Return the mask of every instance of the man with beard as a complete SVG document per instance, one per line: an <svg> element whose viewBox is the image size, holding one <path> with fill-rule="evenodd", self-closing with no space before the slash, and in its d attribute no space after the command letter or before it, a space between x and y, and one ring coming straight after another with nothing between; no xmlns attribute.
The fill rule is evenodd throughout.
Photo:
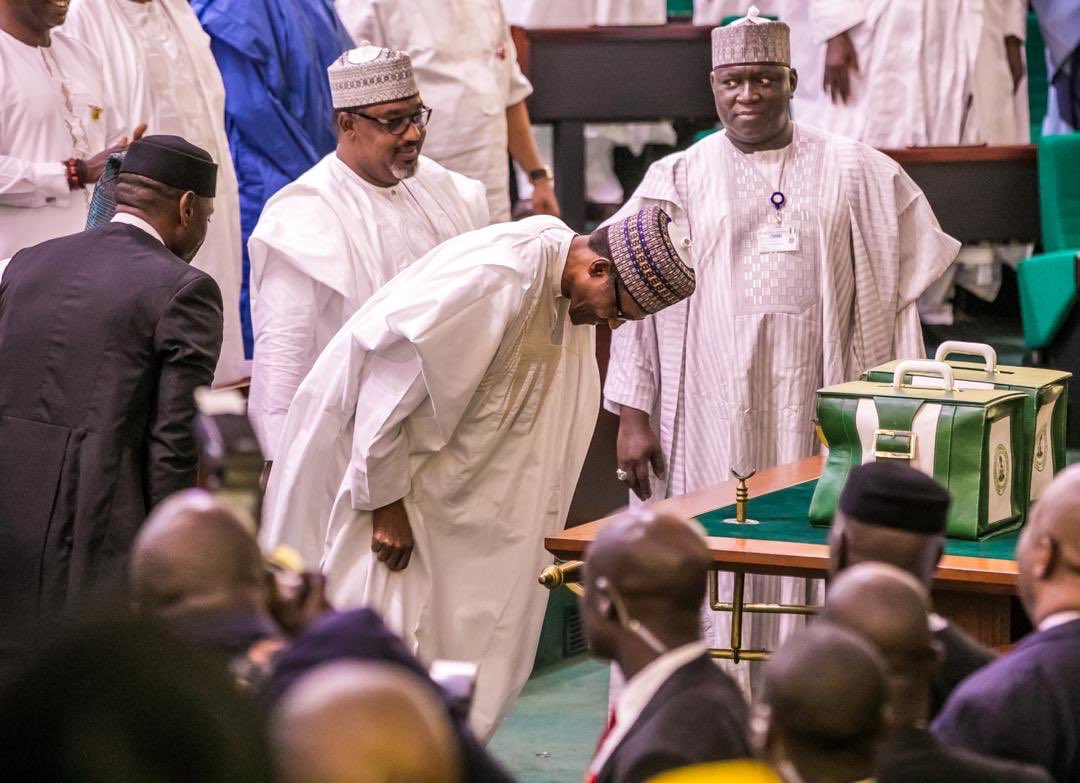
<svg viewBox="0 0 1080 783"><path fill-rule="evenodd" d="M110 153L124 147L123 135L134 128L121 126L121 118L108 104L101 63L89 47L54 29L65 22L68 0L0 0L0 143L0 261L25 247L84 229L90 196L89 187L99 179ZM144 126L134 130L135 139L143 132Z"/></svg>
<svg viewBox="0 0 1080 783"><path fill-rule="evenodd" d="M423 105L407 54L366 44L342 54L328 69L338 140L337 149L269 200L249 242L253 320L256 347L250 401L250 415L265 456L273 460L284 419L297 387L338 329L384 284L412 262L445 240L488 223L484 185L448 170L420 154L431 109Z"/></svg>
<svg viewBox="0 0 1080 783"><path fill-rule="evenodd" d="M44 242L15 254L0 280L0 525L0 659L27 640L21 626L43 630L62 614L80 612L124 583L128 550L149 509L169 494L195 484L198 453L192 425L195 412L194 388L211 384L222 341L223 317L220 290L211 277L188 265L205 238L217 182L217 167L208 153L178 137L158 135L131 144L116 187L117 213L111 222L96 229Z"/></svg>

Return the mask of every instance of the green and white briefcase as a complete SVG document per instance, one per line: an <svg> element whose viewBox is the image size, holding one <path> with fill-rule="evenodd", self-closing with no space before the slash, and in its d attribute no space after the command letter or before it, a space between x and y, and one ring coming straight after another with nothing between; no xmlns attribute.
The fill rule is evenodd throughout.
<svg viewBox="0 0 1080 783"><path fill-rule="evenodd" d="M1050 369L998 365L996 352L991 346L981 343L946 341L936 350L935 361L945 361L949 355L959 354L983 357L983 363L950 361L958 387L966 389L994 389L1023 392L1026 397L1024 412L1025 471L1024 476L1027 497L1031 500L1037 499L1056 473L1065 466L1066 452L1067 384L1071 373ZM893 379L897 361L871 369L864 374L865 380L887 382ZM943 387L940 376L912 373L904 381L918 387Z"/></svg>
<svg viewBox="0 0 1080 783"><path fill-rule="evenodd" d="M1006 390L958 388L952 367L942 362L902 361L894 367L894 378L887 382L864 380L827 387L818 391L817 414L821 435L830 451L811 503L810 518L814 525L829 525L836 508L839 494L850 470L860 464L884 459L901 461L932 476L949 489L953 499L947 521L948 536L976 540L1019 525L1027 505L1024 478L1024 393ZM909 375L938 376L941 388L924 388L902 383Z"/></svg>

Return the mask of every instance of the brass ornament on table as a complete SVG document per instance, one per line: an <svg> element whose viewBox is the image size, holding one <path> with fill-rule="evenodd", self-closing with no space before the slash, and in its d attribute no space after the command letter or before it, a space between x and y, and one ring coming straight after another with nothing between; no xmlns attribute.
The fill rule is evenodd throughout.
<svg viewBox="0 0 1080 783"><path fill-rule="evenodd" d="M740 475L733 467L730 472L737 479L739 483L736 489L736 517L724 519L723 522L727 524L754 525L760 524L757 520L747 518L746 513L746 507L749 497L749 493L746 481L756 474L756 469L745 475Z"/></svg>
<svg viewBox="0 0 1080 783"><path fill-rule="evenodd" d="M579 596L584 594L584 589L580 583L583 561L572 560L554 564L543 569L538 578L538 583L551 591L563 585L573 592Z"/></svg>

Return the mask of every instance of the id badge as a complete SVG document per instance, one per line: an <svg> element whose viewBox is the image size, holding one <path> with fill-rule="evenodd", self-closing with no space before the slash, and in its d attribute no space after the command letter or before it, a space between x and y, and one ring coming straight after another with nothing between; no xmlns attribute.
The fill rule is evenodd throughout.
<svg viewBox="0 0 1080 783"><path fill-rule="evenodd" d="M762 254L773 253L798 252L798 234L794 227L768 227L760 229L756 232L756 246L757 252Z"/></svg>

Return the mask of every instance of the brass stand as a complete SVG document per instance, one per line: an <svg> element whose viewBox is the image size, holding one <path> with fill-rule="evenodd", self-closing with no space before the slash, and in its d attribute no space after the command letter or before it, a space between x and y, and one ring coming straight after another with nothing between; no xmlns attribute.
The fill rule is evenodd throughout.
<svg viewBox="0 0 1080 783"><path fill-rule="evenodd" d="M538 578L539 584L551 590L564 586L580 597L585 592L580 582L583 561L564 561L547 567L542 571Z"/></svg>
<svg viewBox="0 0 1080 783"><path fill-rule="evenodd" d="M760 524L757 520L746 518L746 507L749 496L748 488L746 483L748 479L755 475L756 470L752 470L748 475L741 475L732 468L731 473L739 482L736 491L736 517L724 519L723 522L727 524L754 525Z"/></svg>
<svg viewBox="0 0 1080 783"><path fill-rule="evenodd" d="M711 657L732 660L736 663L743 661L758 661L767 659L771 651L758 649L742 649L742 627L745 613L764 614L789 614L805 616L812 616L818 611L819 607L811 605L796 604L746 603L744 599L746 573L739 571L734 572L734 582L731 602L720 602L719 597L718 572L713 570L709 572L709 606L714 611L731 613L730 648L711 648L707 651Z"/></svg>

